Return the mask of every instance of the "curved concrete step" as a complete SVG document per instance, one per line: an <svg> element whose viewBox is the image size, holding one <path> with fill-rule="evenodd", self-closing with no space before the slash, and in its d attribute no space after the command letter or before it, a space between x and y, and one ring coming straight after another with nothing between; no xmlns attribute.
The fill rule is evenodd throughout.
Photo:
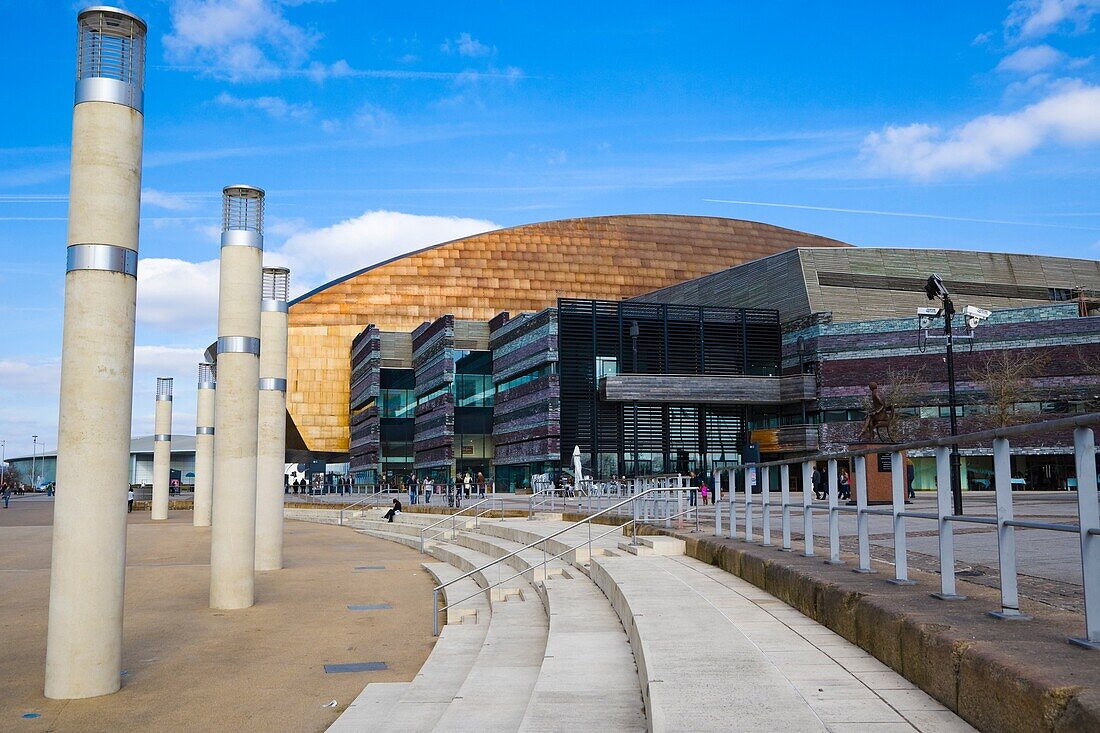
<svg viewBox="0 0 1100 733"><path fill-rule="evenodd" d="M555 559L547 564L547 578L543 583L543 551L527 549L510 560L516 570L530 569L529 578L533 576L549 615L549 629L545 654L532 695L519 730L532 732L602 729L612 731L643 731L646 725L638 673L631 647L622 625L603 593L589 578ZM520 549L524 545L481 533L459 533L454 541L496 558Z"/></svg>
<svg viewBox="0 0 1100 733"><path fill-rule="evenodd" d="M411 683L373 683L368 685L331 726L326 729L328 733L362 733L366 731L380 730L380 726L387 720L391 712Z"/></svg>

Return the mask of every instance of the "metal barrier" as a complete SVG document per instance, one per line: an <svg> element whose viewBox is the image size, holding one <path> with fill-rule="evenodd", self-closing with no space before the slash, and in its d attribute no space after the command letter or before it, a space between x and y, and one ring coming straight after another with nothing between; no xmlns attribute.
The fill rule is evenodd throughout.
<svg viewBox="0 0 1100 733"><path fill-rule="evenodd" d="M487 585L473 593L439 608L439 593L452 584L477 574L542 544L543 558L543 578L546 578L546 570L548 563L587 545L591 556L592 542L614 532L623 532L627 525L631 525L631 545L637 545L636 528L639 521L637 509L639 500L655 499L658 492L678 492L682 503L682 494L692 490L689 486L647 489L603 510L597 512L481 566L437 586L433 590L433 635L438 636L439 630L438 622L439 614L482 593L488 593L493 589L527 572L531 572L531 567ZM550 557L545 542L583 525L588 525L588 539ZM599 516L606 515L627 504L631 505L632 518L626 522L596 536L592 536L592 520ZM680 514L663 517L668 521L686 513L695 512L697 530L699 525L699 506L697 505ZM421 535L421 550L423 551L423 529Z"/></svg>
<svg viewBox="0 0 1100 733"><path fill-rule="evenodd" d="M429 537L425 538L425 533L434 528L449 521L451 525L449 529L453 540L456 533L457 517L486 503L490 503L490 507L484 511L470 515L473 520L476 528L480 517L492 512L491 503L499 504L500 512L500 518L504 520L504 503L502 499L495 497L487 497L487 498L458 511L421 529L420 534L420 553L424 552L425 539L430 540L447 533L448 529L446 528Z"/></svg>
<svg viewBox="0 0 1100 733"><path fill-rule="evenodd" d="M884 451L872 448L739 466L729 469L728 538L738 538L737 479L740 474L743 494L743 540L755 543L753 477L759 472L760 486L761 545L771 546L771 469L778 467L783 551L791 551L791 511L801 506L803 530L803 556L815 557L814 513L827 513L828 563L842 565L838 517L843 512L856 514L857 564L854 572L872 573L868 521L872 515L892 518L894 577L888 581L901 586L916 583L908 577L906 519L936 522L940 589L934 596L946 601L963 599L956 587L953 536L954 523L996 525L1001 606L988 615L1007 620L1031 619L1020 611L1014 529L1021 528L1077 534L1080 538L1082 578L1085 612L1085 636L1070 638L1070 643L1089 649L1100 649L1100 500L1097 493L1096 447L1093 426L1100 424L1100 412L1036 423L1012 426L951 437L883 446L891 452L891 506L880 509L867 507L866 457ZM1078 525L1014 519L1010 438L1073 429L1077 487ZM994 467L995 517L954 514L951 493L950 445L969 445L991 441ZM903 452L924 449L935 450L937 507L935 513L906 510L906 479ZM851 459L855 506L840 506L838 495L837 462ZM827 504L815 504L810 487L814 463L827 461ZM790 500L790 468L801 464L802 502L798 506ZM715 536L724 536L720 504L715 513Z"/></svg>

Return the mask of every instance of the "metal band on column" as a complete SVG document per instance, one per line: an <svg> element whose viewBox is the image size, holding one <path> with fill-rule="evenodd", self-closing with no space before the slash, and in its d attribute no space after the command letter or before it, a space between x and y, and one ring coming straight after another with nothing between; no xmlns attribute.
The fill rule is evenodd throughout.
<svg viewBox="0 0 1100 733"><path fill-rule="evenodd" d="M261 300L261 312L277 312L288 313L288 304L286 300L267 299Z"/></svg>
<svg viewBox="0 0 1100 733"><path fill-rule="evenodd" d="M196 427L196 435L211 435L211 436L215 434L215 429L212 427Z"/></svg>
<svg viewBox="0 0 1100 733"><path fill-rule="evenodd" d="M136 278L138 257L136 251L123 247L105 244L75 244L69 246L66 253L67 261L66 272L82 270L98 270L115 272L128 275Z"/></svg>
<svg viewBox="0 0 1100 733"><path fill-rule="evenodd" d="M287 380L279 378L261 378L259 381L259 390L264 391L275 391L286 392Z"/></svg>
<svg viewBox="0 0 1100 733"><path fill-rule="evenodd" d="M154 437L154 442L171 442L171 434L155 434Z"/></svg>
<svg viewBox="0 0 1100 733"><path fill-rule="evenodd" d="M236 353L250 353L258 356L260 352L260 339L254 337L232 336L223 336L218 338L217 343L217 354Z"/></svg>

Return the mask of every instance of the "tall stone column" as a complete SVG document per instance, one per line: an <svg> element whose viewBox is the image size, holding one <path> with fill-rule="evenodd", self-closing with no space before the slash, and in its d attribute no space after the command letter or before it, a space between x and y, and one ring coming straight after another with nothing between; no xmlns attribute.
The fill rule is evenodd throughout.
<svg viewBox="0 0 1100 733"><path fill-rule="evenodd" d="M215 379L213 363L199 363L199 371L197 393L195 475L193 526L200 527L210 526L213 482L214 439Z"/></svg>
<svg viewBox="0 0 1100 733"><path fill-rule="evenodd" d="M171 455L172 411L172 378L157 377L154 438L153 481L151 517L154 520L167 520L168 514Z"/></svg>
<svg viewBox="0 0 1100 733"><path fill-rule="evenodd" d="M234 185L223 189L223 224L221 248L217 357L216 363L218 384L215 401L214 496L212 510L210 607L217 609L236 609L249 607L254 604L258 398L260 338L260 317L264 192L252 186Z"/></svg>
<svg viewBox="0 0 1100 733"><path fill-rule="evenodd" d="M143 20L124 10L96 6L78 14L78 53L72 140L57 464L44 693L50 699L77 699L113 693L120 689L130 432L133 379L136 278L143 128L143 83L147 27Z"/></svg>
<svg viewBox="0 0 1100 733"><path fill-rule="evenodd" d="M256 542L255 569L259 571L282 569L285 453L289 269L280 267L264 267L260 321L261 339L259 392L259 423L257 453Z"/></svg>

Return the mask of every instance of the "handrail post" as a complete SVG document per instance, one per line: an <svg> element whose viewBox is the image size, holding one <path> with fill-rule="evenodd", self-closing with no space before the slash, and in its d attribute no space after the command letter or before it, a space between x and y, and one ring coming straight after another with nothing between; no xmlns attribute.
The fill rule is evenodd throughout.
<svg viewBox="0 0 1100 733"><path fill-rule="evenodd" d="M1080 535L1085 612L1085 636L1081 638L1069 638L1071 644L1095 650L1100 649L1100 535L1090 533L1100 531L1100 500L1097 493L1096 454L1094 430L1086 427L1077 427L1074 432L1074 437Z"/></svg>
<svg viewBox="0 0 1100 733"><path fill-rule="evenodd" d="M439 607L438 603L439 597L439 591L434 589L433 590L433 637L439 637Z"/></svg>
<svg viewBox="0 0 1100 733"><path fill-rule="evenodd" d="M744 522L745 526L744 535L745 542L751 542L753 538L752 511L752 478L756 471L755 464L745 466L743 473L744 481L745 497L744 501L745 507L745 513Z"/></svg>
<svg viewBox="0 0 1100 733"><path fill-rule="evenodd" d="M722 500L720 486L721 488L721 471L716 469L713 473L713 479L715 488L714 493L715 523L714 532L714 536L720 538L723 536L722 521Z"/></svg>
<svg viewBox="0 0 1100 733"><path fill-rule="evenodd" d="M789 464L783 463L780 467L781 518L782 545L780 550L789 552L791 548L790 496L790 479Z"/></svg>
<svg viewBox="0 0 1100 733"><path fill-rule="evenodd" d="M804 557L814 557L814 550L812 494L812 477L814 465L811 461L802 462L802 487L803 509Z"/></svg>
<svg viewBox="0 0 1100 733"><path fill-rule="evenodd" d="M937 508L939 543L939 554L941 585L940 591L931 595L942 600L964 600L965 596L957 595L954 561L952 522L948 519L953 513L953 498L951 492L950 448L946 446L935 448L937 495Z"/></svg>
<svg viewBox="0 0 1100 733"><path fill-rule="evenodd" d="M677 500L676 504L677 508L677 530L683 530L683 492L677 490ZM696 507L698 507L698 499L697 501Z"/></svg>
<svg viewBox="0 0 1100 733"><path fill-rule="evenodd" d="M632 520L631 518L632 532L632 540L631 542L632 546L637 544L636 534L638 519L638 510L637 506L638 500L638 493L631 499Z"/></svg>
<svg viewBox="0 0 1100 733"><path fill-rule="evenodd" d="M868 492L866 464L866 455L853 456L853 487L856 495L858 550L858 567L853 571L860 573L873 573L870 563L869 523L867 490Z"/></svg>
<svg viewBox="0 0 1100 733"><path fill-rule="evenodd" d="M912 585L916 583L908 578L907 563L907 551L906 520L903 514L907 493L902 455L898 450L891 453L891 475L894 555L895 577L887 582L897 585Z"/></svg>
<svg viewBox="0 0 1100 733"><path fill-rule="evenodd" d="M771 528L770 524L771 512L770 466L764 466L760 474L762 503L761 501L762 513L762 546L771 546Z"/></svg>
<svg viewBox="0 0 1100 733"><path fill-rule="evenodd" d="M736 539L737 535L737 515L736 506L737 493L736 489L737 485L737 468L733 467L728 470L729 485L728 502L729 531L728 535L730 539Z"/></svg>
<svg viewBox="0 0 1100 733"><path fill-rule="evenodd" d="M1019 611L1019 603L1015 546L1014 527L1008 523L1013 519L1013 504L1011 474L1011 458L1009 441L1005 438L995 438L993 444L999 566L1001 601L1001 610L989 612L992 617L1008 620L1027 620L1031 618Z"/></svg>
<svg viewBox="0 0 1100 733"><path fill-rule="evenodd" d="M828 497L828 522L830 555L827 564L838 565L843 564L840 555L838 498L838 461L834 458L830 458L827 463Z"/></svg>

